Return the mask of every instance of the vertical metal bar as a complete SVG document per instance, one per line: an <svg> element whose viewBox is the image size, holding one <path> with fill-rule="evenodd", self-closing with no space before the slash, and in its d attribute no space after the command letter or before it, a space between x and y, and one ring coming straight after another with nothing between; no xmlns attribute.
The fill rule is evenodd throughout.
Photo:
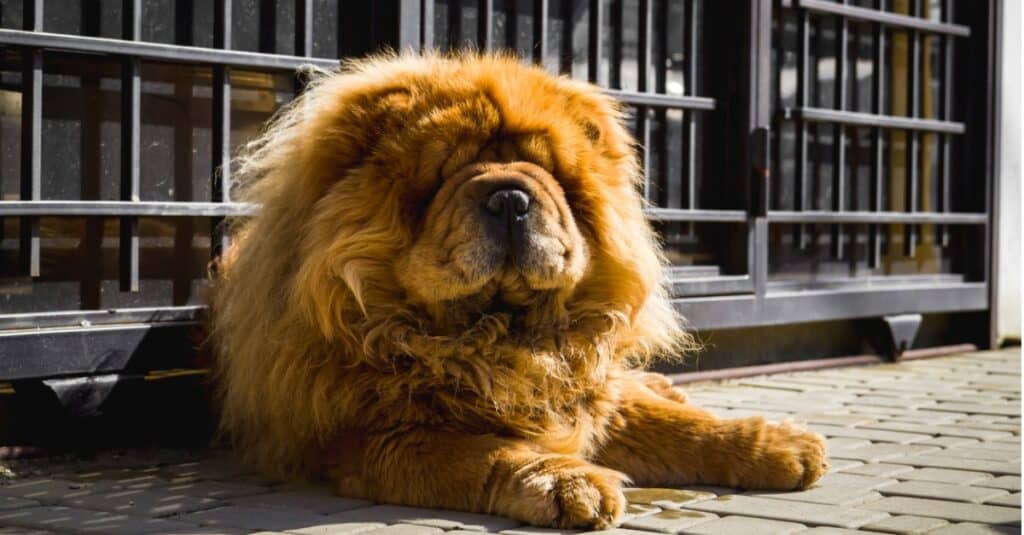
<svg viewBox="0 0 1024 535"><path fill-rule="evenodd" d="M655 60L655 92L664 95L667 91L667 82L669 55L668 50L668 26L669 0L662 0L659 4L659 8L655 20L657 24L657 52L654 56ZM655 108L654 113L654 118L658 123L657 147L658 163L657 170L658 188L654 194L657 205L664 206L667 198L668 183L670 179L668 175L668 124L666 108Z"/></svg>
<svg viewBox="0 0 1024 535"><path fill-rule="evenodd" d="M952 121L953 65L953 56L954 38L950 36L937 37L942 39L943 65L942 102L942 120ZM948 134L943 134L939 136L940 148L940 184L939 188L940 202L939 210L947 213L951 211L951 203L950 194L952 137ZM944 225L939 227L941 247L948 247L950 239L949 227ZM943 13L947 21L952 21L954 2L950 0L944 0Z"/></svg>
<svg viewBox="0 0 1024 535"><path fill-rule="evenodd" d="M461 0L449 0L448 5L448 49L453 50L462 46L462 17Z"/></svg>
<svg viewBox="0 0 1024 535"><path fill-rule="evenodd" d="M295 42L294 51L294 55L302 57L312 57L313 53L313 0L295 0L295 29L294 36Z"/></svg>
<svg viewBox="0 0 1024 535"><path fill-rule="evenodd" d="M610 11L610 25L612 29L611 48L611 55L609 59L609 78L608 83L609 87L616 89L622 89L622 80L621 76L623 57L623 14L624 4L623 0L611 0Z"/></svg>
<svg viewBox="0 0 1024 535"><path fill-rule="evenodd" d="M920 139L919 131L907 131L907 167L908 179L906 183L906 210L911 213L919 211L919 207L920 187L919 189L920 159L919 153ZM909 44L909 60L911 81L909 85L909 117L920 117L921 70L920 57L922 48L921 43L921 33L916 30L911 30ZM904 252L907 257L914 257L918 239L918 227L913 224L906 224L904 228ZM921 16L920 0L911 0L913 16Z"/></svg>
<svg viewBox="0 0 1024 535"><path fill-rule="evenodd" d="M547 51L548 13L548 0L534 0L533 5L533 62L538 65L543 65L546 57Z"/></svg>
<svg viewBox="0 0 1024 535"><path fill-rule="evenodd" d="M212 167L211 202L230 202L230 182L231 178L230 157L231 105L231 72L229 67L217 64L213 71L212 93L213 97L212 102L211 147L212 151L211 162ZM231 49L231 0L215 0L214 17L214 48ZM222 217L211 218L211 258L218 258L230 245L229 236L224 227Z"/></svg>
<svg viewBox="0 0 1024 535"><path fill-rule="evenodd" d="M652 0L639 0L638 56L637 65L637 91L643 94L649 90L649 68L651 61ZM638 106L636 110L636 131L635 135L640 142L641 161L644 177L644 183L643 192L645 200L649 201L651 196L650 177L650 137L649 108Z"/></svg>
<svg viewBox="0 0 1024 535"><path fill-rule="evenodd" d="M140 198L140 140L141 118L141 60L137 57L127 57L122 60L121 97L121 159L120 200L130 202L138 202ZM120 221L119 252L119 286L121 291L139 292L139 234L137 217L122 217ZM141 0L123 0L122 39L131 41L139 40L141 32Z"/></svg>
<svg viewBox="0 0 1024 535"><path fill-rule="evenodd" d="M432 1L427 0L397 0L398 9L397 18L397 41L394 45L399 51L420 51L428 31L423 26L428 5L430 7L431 27L428 34L433 35Z"/></svg>
<svg viewBox="0 0 1024 535"><path fill-rule="evenodd" d="M845 210L846 202L845 188L846 184L846 130L842 124L836 124L834 128L833 143L834 158L833 177L833 211L840 212ZM846 86L848 41L849 37L848 20L844 17L838 17L839 31L836 37L836 62L834 92L835 108L841 110L847 110L847 91ZM842 224L834 224L831 230L831 238L832 256L836 259L842 259L844 255L846 238ZM847 4L847 0L842 0L843 4Z"/></svg>
<svg viewBox="0 0 1024 535"><path fill-rule="evenodd" d="M493 48L493 0L478 0L478 22L477 35L479 49L485 51L491 51Z"/></svg>
<svg viewBox="0 0 1024 535"><path fill-rule="evenodd" d="M419 45L421 50L427 50L435 48L435 25L434 21L435 11L435 0L423 0L421 7L421 19L422 26L421 39ZM344 16L341 5L339 5L339 17ZM342 26L339 22L339 28Z"/></svg>
<svg viewBox="0 0 1024 535"><path fill-rule="evenodd" d="M561 51L559 69L559 74L566 74L571 76L574 62L573 39L574 24L573 17L573 13L574 1L564 1L561 3L562 11L561 16L563 20L561 42Z"/></svg>
<svg viewBox="0 0 1024 535"><path fill-rule="evenodd" d="M277 7L277 0L260 0L258 18L258 32L259 30L258 47L260 52L269 53L276 53L276 29Z"/></svg>
<svg viewBox="0 0 1024 535"><path fill-rule="evenodd" d="M691 110L684 110L682 144L683 155L682 178L685 187L683 192L685 209L697 209L696 188L696 163L697 153L696 148L697 128L695 112ZM698 56L698 38L697 29L698 11L697 0L687 0L685 5L684 56L686 61L684 87L685 94L689 96L697 96Z"/></svg>
<svg viewBox="0 0 1024 535"><path fill-rule="evenodd" d="M872 91L873 110L875 114L882 114L884 110L883 101L885 94L884 58L885 40L885 28L877 22L874 26L874 34L873 38L874 50L872 70L874 75ZM874 127L872 133L871 210L876 211L882 211L882 197L884 169L883 130L879 127ZM869 229L868 262L870 269L876 269L880 267L882 254L881 241L881 230L879 224L871 224ZM885 10L885 0L876 0L875 4L877 10Z"/></svg>
<svg viewBox="0 0 1024 535"><path fill-rule="evenodd" d="M603 13L601 0L589 0L589 6L588 13L589 17L588 40L588 81L595 84L601 84L603 31Z"/></svg>
<svg viewBox="0 0 1024 535"><path fill-rule="evenodd" d="M810 14L802 8L798 14L798 42L799 50L797 54L797 80L796 97L797 105L802 108L808 106L810 59ZM808 139L808 125L801 119L797 119L794 126L796 135L795 182L794 202L796 211L802 211L807 209L809 154ZM799 249L805 249L808 244L808 233L806 227L802 224L797 224L795 240Z"/></svg>
<svg viewBox="0 0 1024 535"><path fill-rule="evenodd" d="M28 201L41 199L41 146L43 55L41 49L29 49L22 53L23 68L22 77L20 199ZM40 277L40 249L39 220L34 217L22 217L20 224L20 258L22 269L32 277ZM43 31L43 0L24 0L23 28L28 31Z"/></svg>
<svg viewBox="0 0 1024 535"><path fill-rule="evenodd" d="M518 12L516 0L505 0L504 6L506 25L506 33L505 46L508 50L518 52Z"/></svg>

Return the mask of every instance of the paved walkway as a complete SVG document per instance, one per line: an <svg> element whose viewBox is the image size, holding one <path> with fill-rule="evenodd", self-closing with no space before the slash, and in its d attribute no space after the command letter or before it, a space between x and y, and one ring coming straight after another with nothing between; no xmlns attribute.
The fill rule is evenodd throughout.
<svg viewBox="0 0 1024 535"><path fill-rule="evenodd" d="M604 533L789 534L823 535L863 532L953 534L1021 532L1020 353L1017 349L869 367L787 374L688 388L692 400L725 416L764 414L772 418L794 417L828 437L833 470L816 487L801 493L737 492L722 488L634 489L626 491L631 504L621 528ZM107 454L88 463L71 460L8 464L0 499L0 534L57 532L142 533L225 533L282 532L297 534L372 533L376 535L486 532L521 535L559 532L525 527L506 518L389 506L333 497L315 489L273 487L225 459L200 452L133 451Z"/></svg>

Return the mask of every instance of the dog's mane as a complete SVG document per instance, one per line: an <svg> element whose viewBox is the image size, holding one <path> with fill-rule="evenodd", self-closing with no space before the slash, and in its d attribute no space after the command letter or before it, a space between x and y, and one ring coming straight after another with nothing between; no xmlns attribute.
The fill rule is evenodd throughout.
<svg viewBox="0 0 1024 535"><path fill-rule="evenodd" d="M234 199L261 205L260 215L232 222L233 247L221 262L211 301L216 384L222 429L248 458L272 474L287 477L310 474L320 468L316 453L346 430L388 432L419 425L450 426L463 431L505 433L537 437L556 450L594 440L616 397L614 378L658 355L679 355L692 341L682 331L662 284L662 257L638 203L601 203L588 224L605 267L570 300L544 296L527 311L479 312L468 303L449 303L428 313L408 303L388 261L412 240L401 186L369 179L385 165L396 173L417 174L424 161L396 161L381 154L404 154L389 133L404 125L389 123L424 79L442 79L461 69L497 87L509 76L536 71L508 57L388 55L348 64L341 73L313 72L307 91L284 109L233 163ZM633 148L614 103L587 84L546 77L561 91L563 99L600 112L593 120L606 138L603 156L623 183L606 187L634 188L639 179ZM561 165L587 166L573 160L573 148L557 156Z"/></svg>

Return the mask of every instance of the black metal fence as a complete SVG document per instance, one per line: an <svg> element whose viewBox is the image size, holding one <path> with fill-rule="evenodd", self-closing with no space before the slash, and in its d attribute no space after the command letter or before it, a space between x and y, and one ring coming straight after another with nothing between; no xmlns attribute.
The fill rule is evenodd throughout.
<svg viewBox="0 0 1024 535"><path fill-rule="evenodd" d="M644 188L649 216L663 237L678 305L695 328L708 330L871 318L908 313L968 318L975 327L953 341L987 342L990 308L994 131L995 44L1000 1L904 0L752 0L743 3L702 0L393 0L348 3L331 0L0 0L0 377L7 380L91 373L118 373L188 366L194 342L185 335L200 313L206 262L227 244L217 225L226 216L250 213L256 208L230 202L230 154L302 86L291 73L304 62L332 68L340 57L358 56L380 48L505 49L556 72L596 83L627 104L648 179Z"/></svg>

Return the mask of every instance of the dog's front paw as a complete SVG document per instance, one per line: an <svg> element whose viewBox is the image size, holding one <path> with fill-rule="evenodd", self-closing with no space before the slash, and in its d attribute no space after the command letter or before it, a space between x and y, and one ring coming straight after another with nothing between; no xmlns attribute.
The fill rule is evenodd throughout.
<svg viewBox="0 0 1024 535"><path fill-rule="evenodd" d="M762 427L751 445L749 469L742 474L739 482L742 487L754 489L787 490L795 490L807 488L819 479L827 471L826 444L824 437L788 422L770 424L760 423Z"/></svg>
<svg viewBox="0 0 1024 535"><path fill-rule="evenodd" d="M614 526L623 513L626 501L621 489L625 476L619 472L596 466L574 457L553 455L533 461L516 472L516 494L515 515L535 525L562 528L585 528L606 529Z"/></svg>

